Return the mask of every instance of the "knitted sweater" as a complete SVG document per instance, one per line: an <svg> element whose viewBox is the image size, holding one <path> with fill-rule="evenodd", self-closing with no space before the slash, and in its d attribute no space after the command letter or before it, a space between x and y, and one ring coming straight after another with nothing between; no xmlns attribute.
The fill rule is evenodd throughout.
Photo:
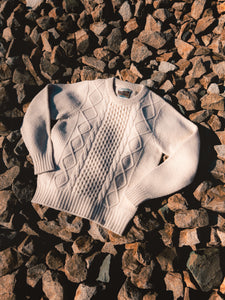
<svg viewBox="0 0 225 300"><path fill-rule="evenodd" d="M93 221L114 232L121 235L136 211L139 204L145 200L164 196L172 193L190 184L196 172L199 158L199 136L197 126L185 118L163 99L143 85L124 82L114 78L108 78L69 84L49 84L33 99L25 115L21 130L24 141L33 160L35 174L38 174L36 192L33 198L32 202L70 213ZM160 163L163 154L169 156L164 162ZM55 120L54 125L50 120Z"/></svg>

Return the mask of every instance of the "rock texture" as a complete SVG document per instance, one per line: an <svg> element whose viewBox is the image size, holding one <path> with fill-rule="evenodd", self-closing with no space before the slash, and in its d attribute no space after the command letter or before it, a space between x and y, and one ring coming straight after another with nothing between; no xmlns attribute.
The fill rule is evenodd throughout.
<svg viewBox="0 0 225 300"><path fill-rule="evenodd" d="M62 299L71 300L106 299L110 300L221 299L225 298L225 266L223 261L225 242L225 93L224 85L225 75L225 1L189 0L65 0L61 1L45 0L2 0L0 4L0 225L0 299L6 300L27 299ZM94 223L47 207L31 204L36 185L32 161L24 144L19 130L25 113L33 97L48 83L74 83L80 81L112 77L144 84L161 96L187 118L198 125L201 138L201 149L199 169L193 183L188 187L172 195L151 201L147 201L142 204L122 237L114 234Z"/></svg>

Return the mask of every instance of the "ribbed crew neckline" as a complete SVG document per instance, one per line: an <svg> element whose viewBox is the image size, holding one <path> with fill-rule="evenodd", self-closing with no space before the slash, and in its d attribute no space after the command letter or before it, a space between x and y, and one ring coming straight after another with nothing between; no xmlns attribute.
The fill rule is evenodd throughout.
<svg viewBox="0 0 225 300"><path fill-rule="evenodd" d="M132 83L125 81L123 81L114 77L110 78L108 78L106 82L106 87L108 91L108 93L112 99L114 101L121 104L127 105L131 105L138 102L144 97L148 90L148 89L145 85ZM122 88L129 88L133 90L135 88L133 87L138 87L140 89L138 93L136 95L132 96L129 98L120 98L120 97L116 95L115 88L117 86L118 86Z"/></svg>

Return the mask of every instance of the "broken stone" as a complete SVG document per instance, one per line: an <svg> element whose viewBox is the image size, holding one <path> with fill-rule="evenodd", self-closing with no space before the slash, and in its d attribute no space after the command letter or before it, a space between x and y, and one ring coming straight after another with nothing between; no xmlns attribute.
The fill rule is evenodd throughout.
<svg viewBox="0 0 225 300"><path fill-rule="evenodd" d="M42 287L43 291L49 300L54 300L52 299L59 300L64 299L64 290L63 286L60 282L60 278L59 274L54 271L48 270L44 273L44 274L42 278Z"/></svg>
<svg viewBox="0 0 225 300"><path fill-rule="evenodd" d="M188 111L192 111L196 109L197 107L198 101L198 97L192 92L188 91L184 89L182 89L177 92L176 96L180 105L184 106L184 108Z"/></svg>
<svg viewBox="0 0 225 300"><path fill-rule="evenodd" d="M224 80L225 78L225 62L223 61L216 64L213 64L213 72L217 75L218 75L219 78Z"/></svg>
<svg viewBox="0 0 225 300"><path fill-rule="evenodd" d="M179 39L175 39L175 45L177 49L179 55L184 59L188 59L193 55L195 48L190 44L184 41Z"/></svg>
<svg viewBox="0 0 225 300"><path fill-rule="evenodd" d="M90 228L88 232L89 235L95 240L100 240L102 242L107 242L108 240L109 235L107 230L101 226L100 227L97 223L93 222L90 222Z"/></svg>
<svg viewBox="0 0 225 300"><path fill-rule="evenodd" d="M148 289L152 288L152 275L155 265L154 261L152 259L150 263L150 264L141 268L141 270L139 269L135 272L131 273L131 282L136 286L141 289Z"/></svg>
<svg viewBox="0 0 225 300"><path fill-rule="evenodd" d="M208 94L220 94L219 86L215 83L211 83L208 88L207 91Z"/></svg>
<svg viewBox="0 0 225 300"><path fill-rule="evenodd" d="M47 266L51 269L56 270L62 267L63 267L64 263L64 260L62 256L59 251L58 251L54 248L48 252L46 256L46 262Z"/></svg>
<svg viewBox="0 0 225 300"><path fill-rule="evenodd" d="M186 228L203 227L208 225L209 224L209 220L207 212L205 209L199 208L201 209L193 209L189 210L185 209L186 210L180 210L175 212L174 221L177 227L182 228Z"/></svg>
<svg viewBox="0 0 225 300"><path fill-rule="evenodd" d="M176 249L174 248L166 248L158 254L156 258L161 267L162 271L167 272L174 272L174 267L175 261L177 257Z"/></svg>
<svg viewBox="0 0 225 300"><path fill-rule="evenodd" d="M100 268L98 276L96 280L104 283L109 283L110 281L110 275L111 259L112 259L111 254L108 254L103 261L100 267Z"/></svg>
<svg viewBox="0 0 225 300"><path fill-rule="evenodd" d="M106 64L104 62L97 59L93 57L83 56L82 59L82 63L83 63L100 71L100 72L104 72L105 68L106 68Z"/></svg>
<svg viewBox="0 0 225 300"><path fill-rule="evenodd" d="M163 242L165 246L169 247L173 247L174 228L174 225L173 224L165 223L164 229L160 230L159 231L160 234Z"/></svg>
<svg viewBox="0 0 225 300"><path fill-rule="evenodd" d="M158 83L158 85L164 84L162 83L165 82L166 78L167 78L166 73L158 71L153 71L153 73L151 77L151 81L152 79L153 81Z"/></svg>
<svg viewBox="0 0 225 300"><path fill-rule="evenodd" d="M38 283L41 279L44 273L46 272L47 268L45 264L42 263L37 265L31 266L31 267L27 269L27 276L26 281L28 285L34 288Z"/></svg>
<svg viewBox="0 0 225 300"><path fill-rule="evenodd" d="M54 19L49 17L50 16L43 16L41 17L37 19L36 18L36 22L40 28L44 31L45 31L53 27L54 27L55 23Z"/></svg>
<svg viewBox="0 0 225 300"><path fill-rule="evenodd" d="M122 33L120 29L121 28L114 28L110 34L108 35L107 40L108 49L114 52L115 53L119 53L120 49L120 45L123 39L122 38Z"/></svg>
<svg viewBox="0 0 225 300"><path fill-rule="evenodd" d="M95 296L97 292L97 288L96 286L92 286L81 283L78 287L75 295L74 300L90 300Z"/></svg>
<svg viewBox="0 0 225 300"><path fill-rule="evenodd" d="M120 73L121 75L121 77L123 81L127 81L133 83L137 82L138 78L139 77L130 70L124 69L122 69Z"/></svg>
<svg viewBox="0 0 225 300"><path fill-rule="evenodd" d="M118 300L125 300L123 299L132 300L137 300L142 299L142 295L141 291L130 282L130 279L127 278L121 288L118 294Z"/></svg>
<svg viewBox="0 0 225 300"><path fill-rule="evenodd" d="M195 33L196 35L205 33L206 30L215 23L216 19L214 17L208 16L200 19L199 19L196 25L195 29Z"/></svg>
<svg viewBox="0 0 225 300"><path fill-rule="evenodd" d="M90 38L88 34L88 32L83 29L79 30L75 32L75 37L76 41L77 51L83 54L87 52L90 46Z"/></svg>
<svg viewBox="0 0 225 300"><path fill-rule="evenodd" d="M218 228L217 228L216 232L218 237L219 237L220 243L223 248L225 245L225 232L222 230Z"/></svg>
<svg viewBox="0 0 225 300"><path fill-rule="evenodd" d="M217 110L224 110L225 108L224 101L224 97L220 95L216 94L207 94L201 98L201 107L204 109L208 109L208 110L212 109Z"/></svg>
<svg viewBox="0 0 225 300"><path fill-rule="evenodd" d="M77 254L75 254L72 256L67 255L65 263L65 274L70 281L75 283L79 283L83 281L87 278L87 267L85 261Z"/></svg>
<svg viewBox="0 0 225 300"><path fill-rule="evenodd" d="M220 120L218 116L213 114L208 121L209 122L207 122L214 132L215 131L220 130L222 125Z"/></svg>
<svg viewBox="0 0 225 300"><path fill-rule="evenodd" d="M90 26L90 30L93 31L96 36L103 36L107 35L107 34L109 30L108 25L106 23L102 22L98 22L96 23L92 23Z"/></svg>
<svg viewBox="0 0 225 300"><path fill-rule="evenodd" d="M4 173L0 174L0 191L7 188L11 186L16 177L19 175L20 171L20 170L19 166L15 166L13 167L12 167L6 171Z"/></svg>
<svg viewBox="0 0 225 300"><path fill-rule="evenodd" d="M146 18L146 21L144 30L147 32L147 31L152 32L161 32L161 22L154 19L152 15L150 14L148 14Z"/></svg>
<svg viewBox="0 0 225 300"><path fill-rule="evenodd" d="M214 148L215 149L217 153L217 157L222 160L225 161L225 145L215 145Z"/></svg>
<svg viewBox="0 0 225 300"><path fill-rule="evenodd" d="M36 83L34 79L28 71L16 68L13 73L12 81L17 84L21 84L32 85L32 86L36 85Z"/></svg>
<svg viewBox="0 0 225 300"><path fill-rule="evenodd" d="M0 296L1 300L16 300L15 288L16 286L16 278L17 272L13 272L15 273L5 275L5 276L0 277Z"/></svg>
<svg viewBox="0 0 225 300"><path fill-rule="evenodd" d="M213 167L210 171L213 177L225 183L225 166L224 162L218 159L217 159L214 166Z"/></svg>
<svg viewBox="0 0 225 300"><path fill-rule="evenodd" d="M201 58L200 58L196 60L195 60L192 70L191 75L193 78L197 78L198 79L203 76L206 72L206 69L203 62Z"/></svg>
<svg viewBox="0 0 225 300"><path fill-rule="evenodd" d="M135 39L133 42L131 52L131 60L137 63L139 63L143 61L147 58L151 56L152 56L152 52L143 44L137 40Z"/></svg>
<svg viewBox="0 0 225 300"><path fill-rule="evenodd" d="M212 187L212 183L208 181L204 181L200 183L200 184L195 190L193 194L195 198L199 201L201 201L202 197L204 196L208 189L210 189Z"/></svg>
<svg viewBox="0 0 225 300"><path fill-rule="evenodd" d="M222 281L223 277L223 276L220 264L220 260L219 249L215 248L208 248L210 249L205 249L196 252L192 251L190 255L187 263L187 267L192 274L202 291L207 292L211 290L213 288L219 287Z"/></svg>
<svg viewBox="0 0 225 300"><path fill-rule="evenodd" d="M22 57L22 58L27 70L29 71L35 80L38 86L39 86L43 85L43 81L41 79L37 74L37 73L34 68L32 63L31 60L30 60L28 55L23 54Z"/></svg>
<svg viewBox="0 0 225 300"><path fill-rule="evenodd" d="M76 253L89 253L92 249L94 245L93 244L93 240L91 236L87 235L81 235L83 236L79 236L74 242L72 246L73 252Z"/></svg>
<svg viewBox="0 0 225 300"><path fill-rule="evenodd" d="M144 214L139 214L135 216L133 220L135 225L138 226L136 227L147 232L158 229L160 226L159 221L153 217L151 213L142 213Z"/></svg>
<svg viewBox="0 0 225 300"><path fill-rule="evenodd" d="M162 72L167 73L175 71L177 68L178 67L173 64L165 61L161 61L159 67L159 71Z"/></svg>
<svg viewBox="0 0 225 300"><path fill-rule="evenodd" d="M137 22L136 19L137 18L132 18L134 19L130 19L124 27L124 31L128 34L132 32L132 33L136 31L139 27Z"/></svg>
<svg viewBox="0 0 225 300"><path fill-rule="evenodd" d="M139 35L138 37L139 41L150 46L155 49L159 49L164 47L167 42L167 41L162 33L158 32L154 32L142 31Z"/></svg>
<svg viewBox="0 0 225 300"><path fill-rule="evenodd" d="M21 255L17 252L11 248L8 248L0 252L0 262L1 266L0 273L0 277L10 273L17 269L23 264L23 260Z"/></svg>
<svg viewBox="0 0 225 300"><path fill-rule="evenodd" d="M204 10L205 4L206 4L206 0L195 0L192 5L191 10L191 16L196 20L198 20L201 16Z"/></svg>
<svg viewBox="0 0 225 300"><path fill-rule="evenodd" d="M9 79L11 79L12 75L12 72L10 68L7 63L3 62L0 65L0 79L3 81Z"/></svg>
<svg viewBox="0 0 225 300"><path fill-rule="evenodd" d="M173 292L173 296L175 300L179 299L180 297L183 298L184 292L184 288L181 274L179 273L168 272L165 277L164 280L166 285L166 289Z"/></svg>
<svg viewBox="0 0 225 300"><path fill-rule="evenodd" d="M7 190L3 191L0 191L0 221L6 222L9 221L14 211L16 204L16 200L12 192Z"/></svg>
<svg viewBox="0 0 225 300"><path fill-rule="evenodd" d="M187 200L180 194L178 193L168 198L168 202L167 205L169 209L175 212L181 210L185 210L189 207L188 206Z"/></svg>
<svg viewBox="0 0 225 300"><path fill-rule="evenodd" d="M187 229L180 231L179 242L179 247L188 246L193 246L200 243L199 236L198 238L198 233L196 228L192 228L194 229Z"/></svg>
<svg viewBox="0 0 225 300"><path fill-rule="evenodd" d="M128 22L132 17L132 14L130 5L128 1L127 1L123 2L123 3L120 8L119 11L118 11L124 22Z"/></svg>
<svg viewBox="0 0 225 300"><path fill-rule="evenodd" d="M51 64L49 60L42 57L41 60L40 67L41 73L44 77L50 81L58 76L58 75L60 71L60 67L54 64Z"/></svg>

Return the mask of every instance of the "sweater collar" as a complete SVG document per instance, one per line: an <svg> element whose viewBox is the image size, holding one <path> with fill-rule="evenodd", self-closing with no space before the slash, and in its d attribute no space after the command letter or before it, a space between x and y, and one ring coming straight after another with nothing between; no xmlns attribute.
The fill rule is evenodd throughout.
<svg viewBox="0 0 225 300"><path fill-rule="evenodd" d="M145 85L140 84L136 84L125 81L120 80L114 77L106 79L106 85L107 91L110 96L112 100L118 103L126 105L132 105L132 104L140 102L141 99L146 95L149 90ZM129 98L122 98L116 95L115 89L116 87L123 88L127 88L133 90L138 91L137 94L134 95Z"/></svg>

